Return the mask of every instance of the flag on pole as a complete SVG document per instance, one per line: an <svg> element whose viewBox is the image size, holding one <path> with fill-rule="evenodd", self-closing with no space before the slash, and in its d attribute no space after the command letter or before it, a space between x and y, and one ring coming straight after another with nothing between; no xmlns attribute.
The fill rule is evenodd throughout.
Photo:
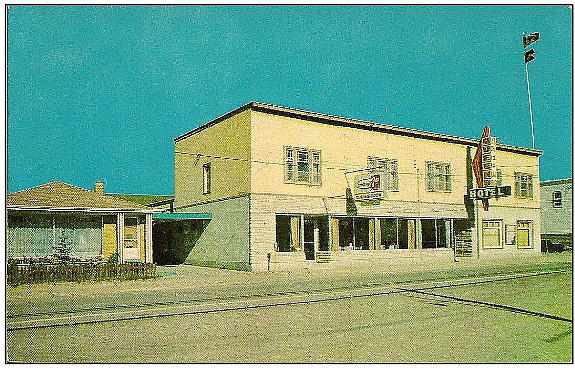
<svg viewBox="0 0 575 370"><path fill-rule="evenodd" d="M524 34L523 37L523 42L524 48L525 48L530 45L531 45L537 41L538 41L540 36L539 32L536 32L526 36Z"/></svg>
<svg viewBox="0 0 575 370"><path fill-rule="evenodd" d="M535 51L536 50L532 49L524 53L525 61L525 63L529 63L531 61L535 59Z"/></svg>

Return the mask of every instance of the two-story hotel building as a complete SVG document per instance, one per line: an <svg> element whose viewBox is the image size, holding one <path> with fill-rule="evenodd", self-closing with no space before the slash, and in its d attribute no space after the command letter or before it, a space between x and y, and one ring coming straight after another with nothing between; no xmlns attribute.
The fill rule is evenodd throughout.
<svg viewBox="0 0 575 370"><path fill-rule="evenodd" d="M272 271L319 266L326 268L366 263L402 263L417 260L452 261L456 258L496 258L540 252L539 181L538 159L542 152L498 143L496 149L497 184L512 186L511 196L490 199L487 211L480 202L468 200L468 189L475 186L472 163L478 140L440 134L258 103L248 103L175 139L175 212L199 212L213 215L200 235L189 240L187 263L255 271ZM369 167L381 175L381 193L376 198L362 199L359 195L362 174L370 172Z"/></svg>

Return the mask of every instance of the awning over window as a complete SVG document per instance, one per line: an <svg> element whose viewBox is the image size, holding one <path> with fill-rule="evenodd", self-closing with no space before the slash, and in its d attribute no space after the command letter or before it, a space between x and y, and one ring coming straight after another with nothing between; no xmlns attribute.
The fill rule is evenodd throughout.
<svg viewBox="0 0 575 370"><path fill-rule="evenodd" d="M212 214L206 213L154 213L152 218L156 220L192 220L196 219L201 220L212 220Z"/></svg>

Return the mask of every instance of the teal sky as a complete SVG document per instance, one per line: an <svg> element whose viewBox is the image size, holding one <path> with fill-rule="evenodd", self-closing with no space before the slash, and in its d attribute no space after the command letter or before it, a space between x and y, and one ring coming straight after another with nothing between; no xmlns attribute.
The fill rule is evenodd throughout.
<svg viewBox="0 0 575 370"><path fill-rule="evenodd" d="M541 32L541 39L534 45L537 59L529 64L537 149L543 150L540 172L541 180L572 177L572 10L566 6L373 7L313 6L215 6L193 7L120 6L46 7L14 6L8 11L8 191L12 192L56 180L91 189L95 180L107 180L106 192L173 194L173 138L245 103L255 101L460 136L477 138L487 123L504 144L532 147L521 33Z"/></svg>

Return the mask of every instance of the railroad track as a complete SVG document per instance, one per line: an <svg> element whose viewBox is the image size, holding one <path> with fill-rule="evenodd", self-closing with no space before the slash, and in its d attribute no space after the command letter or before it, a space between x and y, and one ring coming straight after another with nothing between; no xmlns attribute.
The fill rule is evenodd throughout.
<svg viewBox="0 0 575 370"><path fill-rule="evenodd" d="M445 299L455 302L486 306L497 309L502 309L520 314L527 314L560 321L572 322L573 320L552 315L494 303L466 299L427 292L434 289L496 282L566 272L563 270L503 275L474 278L463 278L449 281L423 282L407 282L401 285L395 285L377 283L360 285L337 289L321 289L235 296L206 299L196 299L120 305L114 305L35 313L31 314L15 314L7 316L7 330L9 331L108 322L133 320L198 314L291 305L307 304L321 302L394 294L409 293Z"/></svg>

